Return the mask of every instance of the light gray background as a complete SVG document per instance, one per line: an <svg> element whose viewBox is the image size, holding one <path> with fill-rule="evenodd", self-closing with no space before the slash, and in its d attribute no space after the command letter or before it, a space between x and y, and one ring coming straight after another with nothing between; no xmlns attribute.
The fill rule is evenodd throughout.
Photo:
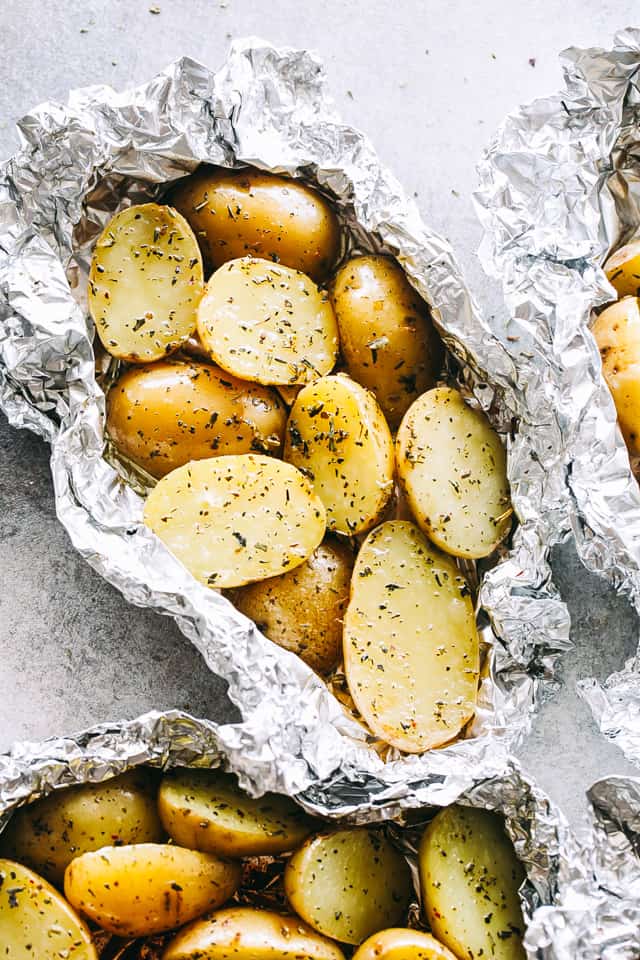
<svg viewBox="0 0 640 960"><path fill-rule="evenodd" d="M148 79L170 61L186 53L214 68L220 64L232 36L260 35L274 42L315 49L326 63L332 91L345 119L369 133L381 156L416 197L425 219L452 241L478 300L489 315L502 310L498 290L484 278L475 256L481 233L471 204L476 162L502 117L523 102L556 91L562 82L557 53L568 45L608 45L615 31L633 23L638 6L630 0L379 0L274 0L266 5L240 0L2 0L0 7L0 155L6 157L17 147L15 120L43 99L64 99L70 87L107 83L119 88ZM98 721L134 716L150 708L178 707L219 719L230 716L223 689L169 619L131 607L76 555L55 517L46 446L30 434L11 429L0 414L0 750L17 739L62 734ZM525 764L574 820L582 817L584 788L601 774L631 771L621 755L599 737L588 711L573 690L579 676L604 677L634 651L637 628L634 615L601 582L583 572L567 544L554 557L557 580L572 611L574 650L565 657L563 689L542 711L522 755Z"/></svg>

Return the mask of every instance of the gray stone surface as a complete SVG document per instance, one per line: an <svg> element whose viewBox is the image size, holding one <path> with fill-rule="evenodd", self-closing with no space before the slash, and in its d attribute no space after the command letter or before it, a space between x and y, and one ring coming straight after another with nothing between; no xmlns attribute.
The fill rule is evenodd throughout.
<svg viewBox="0 0 640 960"><path fill-rule="evenodd" d="M477 158L504 114L521 103L559 88L561 76L556 53L570 44L609 44L614 31L631 23L638 6L630 0L541 0L540 4L513 0L381 0L301 2L278 0L266 7L242 0L3 0L0 10L3 55L0 73L0 156L8 156L16 147L15 121L41 99L63 99L72 86L107 83L119 87L143 81L174 58L186 53L214 67L221 62L231 36L261 35L275 42L316 49L326 62L333 94L344 117L370 134L380 154L416 197L425 217L454 243L478 300L489 315L502 309L497 288L484 277L474 255L481 235L471 204ZM229 714L222 684L213 677L170 620L129 606L76 555L55 517L46 447L33 436L12 429L0 416L0 750L16 739L68 732L96 721L135 715L149 708L176 706L220 719ZM597 776L629 769L620 754L599 738L588 711L574 693L575 678L591 675L604 677L633 651L638 627L630 610L598 581L581 570L570 545L555 553L556 575L573 613L575 649L565 657L563 689L543 708L522 759L574 820L582 816L584 788Z"/></svg>

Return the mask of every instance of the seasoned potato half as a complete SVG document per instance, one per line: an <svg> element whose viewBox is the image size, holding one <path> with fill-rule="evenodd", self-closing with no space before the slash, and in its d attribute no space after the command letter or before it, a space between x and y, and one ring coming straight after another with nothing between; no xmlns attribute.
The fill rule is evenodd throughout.
<svg viewBox="0 0 640 960"><path fill-rule="evenodd" d="M99 337L107 351L118 358L136 363L153 361L167 356L188 340L195 330L197 307L203 292L203 265L197 242L186 220L171 207L151 203L131 207L121 211L112 218L96 243L89 276L88 304Z"/></svg>
<svg viewBox="0 0 640 960"><path fill-rule="evenodd" d="M275 390L240 380L210 364L168 360L129 369L114 383L107 397L107 431L119 452L158 479L186 463L219 455L258 452L276 455L280 454L286 423L286 408Z"/></svg>
<svg viewBox="0 0 640 960"><path fill-rule="evenodd" d="M231 907L214 913L209 917L194 922L178 933L165 950L162 960L229 960L232 956L236 960L344 960L344 955L338 946L316 932L297 918L248 907Z"/></svg>
<svg viewBox="0 0 640 960"><path fill-rule="evenodd" d="M636 297L640 296L640 239L632 241L619 249L607 260L604 266L604 270L608 279L615 289L619 297L631 296Z"/></svg>
<svg viewBox="0 0 640 960"><path fill-rule="evenodd" d="M166 830L176 843L188 848L216 853L235 858L263 855L277 855L292 850L304 840L313 827L313 821L289 798L269 793L258 799L250 798L239 788L235 777L216 770L185 770L174 770L164 776L158 795L159 813Z"/></svg>
<svg viewBox="0 0 640 960"><path fill-rule="evenodd" d="M479 666L479 642L469 588L453 561L430 544L414 524L404 521L387 521L370 533L361 548L353 572L351 594L344 625L344 670L351 695L370 729L386 742L410 753L420 753L448 742L456 736L475 711Z"/></svg>
<svg viewBox="0 0 640 960"><path fill-rule="evenodd" d="M627 297L606 308L595 320L592 331L601 354L603 374L611 392L616 408L620 427L629 450L635 456L640 455L640 300L635 297Z"/></svg>
<svg viewBox="0 0 640 960"><path fill-rule="evenodd" d="M468 558L481 558L490 554L510 531L512 514L506 470L506 455L500 439L483 413L468 406L459 391L445 387L430 390L413 403L405 415L396 439L396 454L398 474L416 522L437 546L453 555Z"/></svg>
<svg viewBox="0 0 640 960"><path fill-rule="evenodd" d="M307 274L318 282L328 275L337 257L340 243L339 224L330 204L318 193L301 182L248 168L241 170L202 167L195 174L180 181L171 196L171 201L191 225L197 236L207 264L214 269L232 259L249 255L285 265Z"/></svg>
<svg viewBox="0 0 640 960"><path fill-rule="evenodd" d="M5 859L0 859L0 956L17 960L61 960L97 960L97 953L89 930L62 896L41 877L22 865Z"/></svg>
<svg viewBox="0 0 640 960"><path fill-rule="evenodd" d="M358 944L377 931L403 920L412 894L411 876L406 861L379 830L355 827L338 830L311 838L291 857L285 869L284 881L286 894L292 908L316 930L341 942Z"/></svg>
<svg viewBox="0 0 640 960"><path fill-rule="evenodd" d="M85 852L96 850L105 845L137 843L162 840L164 833L156 808L156 785L152 774L140 768L99 784L87 784L66 788L18 809L0 838L0 853L27 865L58 886L62 886L66 867L73 858Z"/></svg>
<svg viewBox="0 0 640 960"><path fill-rule="evenodd" d="M325 540L311 555L308 560L288 573L241 588L234 592L232 599L238 609L253 620L269 639L300 656L308 665L321 674L331 672L341 653L344 612L348 603L353 559L352 551L336 540Z"/></svg>
<svg viewBox="0 0 640 960"><path fill-rule="evenodd" d="M144 512L145 522L198 580L206 585L217 588L233 587L273 576L298 566L311 555L324 536L326 521L325 509L306 478L291 465L260 455L244 454L196 461L179 468L160 480L147 499Z"/></svg>
<svg viewBox="0 0 640 960"><path fill-rule="evenodd" d="M237 889L240 879L240 866L236 863L223 860L211 854L187 850L177 846L160 844L140 844L120 847L103 847L98 851L84 854L72 861L65 873L65 896L76 909L107 931L123 936L144 936L171 930L224 903Z"/></svg>
<svg viewBox="0 0 640 960"><path fill-rule="evenodd" d="M434 935L453 951L460 960L475 960L479 957L490 957L496 960L523 960L525 953L522 943L524 925L518 892L525 875L499 816L488 811L452 805L437 814L424 832L419 851L420 880L425 912Z"/></svg>
<svg viewBox="0 0 640 960"><path fill-rule="evenodd" d="M429 934L415 929L399 928L391 928L373 935L360 946L353 956L353 960L456 960L455 956L442 944Z"/></svg>
<svg viewBox="0 0 640 960"><path fill-rule="evenodd" d="M200 339L216 363L226 370L242 378L269 385L305 384L331 371L337 359L338 347L337 326L332 306L326 294L320 291L309 277L290 268L257 259L244 258L230 261L214 273L207 285L198 310L198 329Z"/></svg>
<svg viewBox="0 0 640 960"><path fill-rule="evenodd" d="M372 394L345 374L339 374L318 380L301 391L290 412L285 443L285 459L300 469L312 480L314 488L326 507L328 528L333 532L349 535L366 532L378 521L393 493L394 458L391 434L381 411Z"/></svg>
<svg viewBox="0 0 640 960"><path fill-rule="evenodd" d="M368 255L351 259L337 272L332 289L332 298L338 323L341 349L349 374L358 382L373 391L391 428L396 429L409 406L421 394L433 385L442 363L443 351L441 342L433 327L427 306L409 283L403 271L396 261L389 257Z"/></svg>

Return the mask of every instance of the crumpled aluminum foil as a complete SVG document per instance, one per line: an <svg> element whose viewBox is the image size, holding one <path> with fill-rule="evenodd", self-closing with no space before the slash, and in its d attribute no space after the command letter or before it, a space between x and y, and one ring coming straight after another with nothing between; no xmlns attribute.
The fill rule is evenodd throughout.
<svg viewBox="0 0 640 960"><path fill-rule="evenodd" d="M19 123L23 149L4 166L0 178L0 404L14 425L36 430L50 441L57 513L81 555L133 603L172 615L213 671L225 678L242 721L218 726L216 734L234 768L253 783L291 793L309 789L319 810L391 803L414 792L419 802L445 802L470 785L481 768L487 777L501 767L502 753L527 731L536 696L551 680L555 658L568 645L569 617L551 581L545 550L546 518L531 494L532 477L523 464L523 443L516 429L519 399L508 380L512 359L474 305L448 243L428 229L396 180L380 164L367 138L339 121L325 89L323 69L312 55L252 39L236 44L223 68L215 74L189 59L180 60L144 86L120 94L104 86L72 91L67 104L44 103ZM393 253L430 306L458 366L460 379L505 435L510 450L509 471L518 524L510 554L482 576L480 622L491 656L471 737L420 757L381 759L365 730L348 716L324 684L297 657L272 644L222 596L199 585L142 523L142 500L103 457L104 398L95 381L91 331L84 295L91 245L118 206L155 197L166 183L192 170L203 160L227 166L243 163L308 179L333 197L354 248Z"/></svg>
<svg viewBox="0 0 640 960"><path fill-rule="evenodd" d="M521 108L504 121L479 166L478 213L486 231L479 255L487 272L501 279L509 317L501 335L509 361L509 383L520 395L522 456L529 462L532 480L529 492L531 509L544 515L549 506L548 540L559 539L572 530L582 562L628 596L640 613L640 491L617 423L614 403L602 376L599 353L589 329L591 310L617 298L600 267L613 247L621 246L640 230L640 29L628 29L617 35L613 49L570 49L563 54L564 91ZM590 705L603 733L620 747L629 759L640 764L640 659L637 655L602 684L592 679L580 682L579 690Z"/></svg>

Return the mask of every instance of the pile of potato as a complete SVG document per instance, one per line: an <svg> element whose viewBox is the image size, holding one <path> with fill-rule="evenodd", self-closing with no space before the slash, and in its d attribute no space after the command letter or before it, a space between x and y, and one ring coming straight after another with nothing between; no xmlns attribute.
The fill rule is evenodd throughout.
<svg viewBox="0 0 640 960"><path fill-rule="evenodd" d="M275 642L301 656L314 669L326 677L342 662L351 699L373 734L400 750L416 754L452 741L475 714L479 673L479 647L471 590L454 558L486 558L511 530L511 511L503 446L483 414L467 405L457 390L438 384L444 353L427 308L393 258L375 255L347 256L338 217L329 200L305 184L250 169L230 171L204 167L172 188L167 205L147 204L124 209L113 218L96 243L90 275L89 306L103 347L121 363L107 397L107 434L119 456L155 482L145 505L145 522L202 584L221 590Z"/></svg>
<svg viewBox="0 0 640 960"><path fill-rule="evenodd" d="M0 956L15 960L144 960L308 960L342 960L351 953L356 960L522 960L524 923L517 891L525 876L499 816L482 810L453 805L438 812L422 831L418 859L420 916L417 911L410 866L383 826L341 826L324 830L292 801L279 795L249 799L230 775L210 770L177 769L160 776L155 770L139 768L102 783L65 788L18 810L0 837ZM413 928L406 926L410 914L416 921Z"/></svg>

